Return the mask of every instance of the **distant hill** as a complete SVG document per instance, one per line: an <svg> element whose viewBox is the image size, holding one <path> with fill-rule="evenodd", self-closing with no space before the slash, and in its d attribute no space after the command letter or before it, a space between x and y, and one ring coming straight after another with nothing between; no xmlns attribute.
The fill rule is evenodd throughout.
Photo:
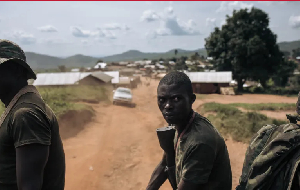
<svg viewBox="0 0 300 190"><path fill-rule="evenodd" d="M67 68L78 67L90 67L94 66L96 62L99 58L95 58L93 57L81 55L80 54L65 58L61 58L45 55L29 52L25 52L28 64L34 69L36 70L47 69L51 69L58 68L58 66L63 65L67 67Z"/></svg>
<svg viewBox="0 0 300 190"><path fill-rule="evenodd" d="M26 58L29 65L34 69L47 69L56 68L60 65L62 64L64 59L56 57L40 54L35 53L31 52L25 52Z"/></svg>
<svg viewBox="0 0 300 190"><path fill-rule="evenodd" d="M123 53L99 58L79 54L69 57L65 58L61 58L52 56L44 55L31 52L27 52L25 53L27 57L28 62L32 68L36 70L41 69L56 69L59 65L63 65L68 68L81 67L90 67L94 66L97 60L101 59L106 62L132 61L140 60L145 59L150 59L150 60L163 58L163 59L175 57L175 49L165 52L147 53L136 50L130 50ZM293 49L300 48L300 40L296 41L278 43L281 51L287 51L291 52ZM177 49L178 51L176 57L186 56L190 56L196 52L200 55L207 56L206 50L203 48L193 51L189 50Z"/></svg>
<svg viewBox="0 0 300 190"><path fill-rule="evenodd" d="M300 40L296 41L286 42L282 42L278 43L279 46L281 51L287 51L292 53L292 49L293 50L297 48L300 48Z"/></svg>
<svg viewBox="0 0 300 190"><path fill-rule="evenodd" d="M114 55L110 56L100 58L107 62L129 61L134 61L144 59L158 59L163 58L163 59L175 57L175 49L162 53L146 53L135 50L130 50L121 54ZM177 49L178 53L177 53L176 57L185 56L189 56L197 52L201 55L206 56L206 50L204 49L200 49L192 51L187 50Z"/></svg>

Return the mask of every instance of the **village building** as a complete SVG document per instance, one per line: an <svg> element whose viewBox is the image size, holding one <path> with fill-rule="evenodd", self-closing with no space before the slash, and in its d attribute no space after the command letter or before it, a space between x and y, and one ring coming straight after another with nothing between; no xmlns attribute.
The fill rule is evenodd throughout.
<svg viewBox="0 0 300 190"><path fill-rule="evenodd" d="M102 72L64 72L60 73L39 73L37 74L37 78L33 83L34 86L64 86L85 85L102 85L111 84L112 77Z"/></svg>
<svg viewBox="0 0 300 190"><path fill-rule="evenodd" d="M97 63L94 67L94 69L106 69L107 65L107 63L101 62Z"/></svg>
<svg viewBox="0 0 300 190"><path fill-rule="evenodd" d="M212 71L214 72L186 72L190 79L191 80L194 93L203 94L220 93L220 88L223 87L229 87L232 80L232 72L216 72Z"/></svg>
<svg viewBox="0 0 300 190"><path fill-rule="evenodd" d="M112 85L115 85L119 83L119 79L120 75L119 71L105 71L104 73L112 77L111 82Z"/></svg>

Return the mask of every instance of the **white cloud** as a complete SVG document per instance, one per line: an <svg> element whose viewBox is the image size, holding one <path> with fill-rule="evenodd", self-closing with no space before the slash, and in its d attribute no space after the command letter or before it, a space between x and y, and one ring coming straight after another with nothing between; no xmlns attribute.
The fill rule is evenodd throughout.
<svg viewBox="0 0 300 190"><path fill-rule="evenodd" d="M70 28L71 32L72 32L73 36L77 37L86 38L91 36L92 34L92 32L88 30L82 30L81 28L74 26Z"/></svg>
<svg viewBox="0 0 300 190"><path fill-rule="evenodd" d="M226 19L223 19L220 24L222 26L226 24Z"/></svg>
<svg viewBox="0 0 300 190"><path fill-rule="evenodd" d="M291 16L289 19L289 23L292 28L300 28L300 15L298 16Z"/></svg>
<svg viewBox="0 0 300 190"><path fill-rule="evenodd" d="M253 4L250 4L239 1L231 1L233 2L227 1L222 1L219 8L215 11L218 12L223 12L236 10L248 8L249 9L253 7Z"/></svg>
<svg viewBox="0 0 300 190"><path fill-rule="evenodd" d="M197 31L196 24L192 19L187 22L180 21L174 14L174 12L173 7L167 7L164 11L158 18L160 21L160 27L154 31L146 33L146 36L151 38L155 38L159 36L176 36L195 35L199 35L200 33L198 29ZM145 20L143 21L149 22L149 20ZM159 15L157 14L155 13L155 15Z"/></svg>
<svg viewBox="0 0 300 190"><path fill-rule="evenodd" d="M216 18L206 18L206 26L214 25L215 27L216 23Z"/></svg>
<svg viewBox="0 0 300 190"><path fill-rule="evenodd" d="M121 25L123 24L115 23L111 23L109 24L105 24L103 28L103 29L108 30L130 30L130 28L125 24Z"/></svg>
<svg viewBox="0 0 300 190"><path fill-rule="evenodd" d="M130 30L130 27L126 25L124 26L124 30L127 30L125 31Z"/></svg>
<svg viewBox="0 0 300 190"><path fill-rule="evenodd" d="M113 33L109 30L104 30L98 27L97 30L93 31L89 30L84 30L79 27L73 27L75 26L71 27L71 31L73 35L74 36L80 38L87 38L91 37L95 38L96 41L102 41L99 39L103 38L112 39L116 39L116 37L114 33Z"/></svg>
<svg viewBox="0 0 300 190"><path fill-rule="evenodd" d="M281 5L286 4L289 2L287 1L259 1L257 2L268 6L275 5Z"/></svg>
<svg viewBox="0 0 300 190"><path fill-rule="evenodd" d="M103 35L104 33L105 38L112 39L116 39L115 33L114 35L111 31L107 30L103 30Z"/></svg>
<svg viewBox="0 0 300 190"><path fill-rule="evenodd" d="M38 31L39 30L42 32L58 32L57 28L53 27L55 26L49 25L45 25L47 26L38 27Z"/></svg>
<svg viewBox="0 0 300 190"><path fill-rule="evenodd" d="M22 31L14 31L12 35L12 38L21 43L22 44L26 45L35 44L36 42L36 37L35 39L34 35L26 33Z"/></svg>
<svg viewBox="0 0 300 190"><path fill-rule="evenodd" d="M70 29L73 35L73 36L81 38L96 37L105 37L104 33L99 29L96 31L84 30L79 27L75 26L72 26Z"/></svg>
<svg viewBox="0 0 300 190"><path fill-rule="evenodd" d="M151 22L155 21L160 19L160 17L155 11L151 10L147 10L145 11L144 11L142 15L140 20L142 21Z"/></svg>
<svg viewBox="0 0 300 190"><path fill-rule="evenodd" d="M166 9L165 7L165 12L167 12L169 14L173 14L174 10L173 11L173 7L167 7Z"/></svg>
<svg viewBox="0 0 300 190"><path fill-rule="evenodd" d="M65 39L59 38L50 38L46 39L42 39L41 42L48 45L61 45L68 44L72 44L72 42Z"/></svg>
<svg viewBox="0 0 300 190"><path fill-rule="evenodd" d="M88 43L88 40L81 40L81 43L85 45L89 44Z"/></svg>

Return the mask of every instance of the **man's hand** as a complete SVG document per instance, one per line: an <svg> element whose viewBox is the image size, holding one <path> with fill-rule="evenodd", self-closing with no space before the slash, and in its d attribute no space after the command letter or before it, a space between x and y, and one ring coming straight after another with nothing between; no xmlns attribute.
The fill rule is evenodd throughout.
<svg viewBox="0 0 300 190"><path fill-rule="evenodd" d="M158 190L161 186L167 179L168 178L168 174L164 171L166 166L166 155L164 154L161 161L155 169L151 176L150 180L147 187L146 186L146 190Z"/></svg>
<svg viewBox="0 0 300 190"><path fill-rule="evenodd" d="M174 147L174 143L175 129L174 129L170 127L165 127L157 129L157 135L159 140L160 146L164 151L167 155L173 155L175 154Z"/></svg>
<svg viewBox="0 0 300 190"><path fill-rule="evenodd" d="M49 146L38 144L29 144L31 145L26 145L16 148L16 166L18 190L41 190L43 182L43 178L44 168L48 160L49 150Z"/></svg>

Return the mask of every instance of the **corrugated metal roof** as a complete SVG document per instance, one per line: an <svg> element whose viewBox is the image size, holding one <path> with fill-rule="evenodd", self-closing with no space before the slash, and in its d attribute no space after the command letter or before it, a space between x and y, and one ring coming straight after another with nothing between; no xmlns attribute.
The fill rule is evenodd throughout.
<svg viewBox="0 0 300 190"><path fill-rule="evenodd" d="M66 85L73 85L78 84L78 81L90 75L91 75L94 77L98 78L103 81L106 82L110 81L113 78L108 75L107 75L102 72L82 72L84 73L78 72L65 72L61 73L41 73L37 74L37 78L34 82L33 85L38 86L44 86L59 85L57 86Z"/></svg>
<svg viewBox="0 0 300 190"><path fill-rule="evenodd" d="M72 85L76 84L77 81L81 79L80 78L81 73L79 72L65 72L63 73L39 73L37 74L37 78L34 82L33 85L37 86L52 85Z"/></svg>
<svg viewBox="0 0 300 190"><path fill-rule="evenodd" d="M187 72L186 74L188 75L192 83L230 83L232 80L232 72Z"/></svg>
<svg viewBox="0 0 300 190"><path fill-rule="evenodd" d="M104 73L113 77L113 79L111 79L111 83L114 84L119 83L119 71L107 71L109 72L104 72Z"/></svg>
<svg viewBox="0 0 300 190"><path fill-rule="evenodd" d="M91 75L101 80L106 83L112 80L113 78L113 77L105 73L100 71L95 71L97 72L90 72L82 73L80 77L81 77L80 80L88 76L89 75Z"/></svg>

